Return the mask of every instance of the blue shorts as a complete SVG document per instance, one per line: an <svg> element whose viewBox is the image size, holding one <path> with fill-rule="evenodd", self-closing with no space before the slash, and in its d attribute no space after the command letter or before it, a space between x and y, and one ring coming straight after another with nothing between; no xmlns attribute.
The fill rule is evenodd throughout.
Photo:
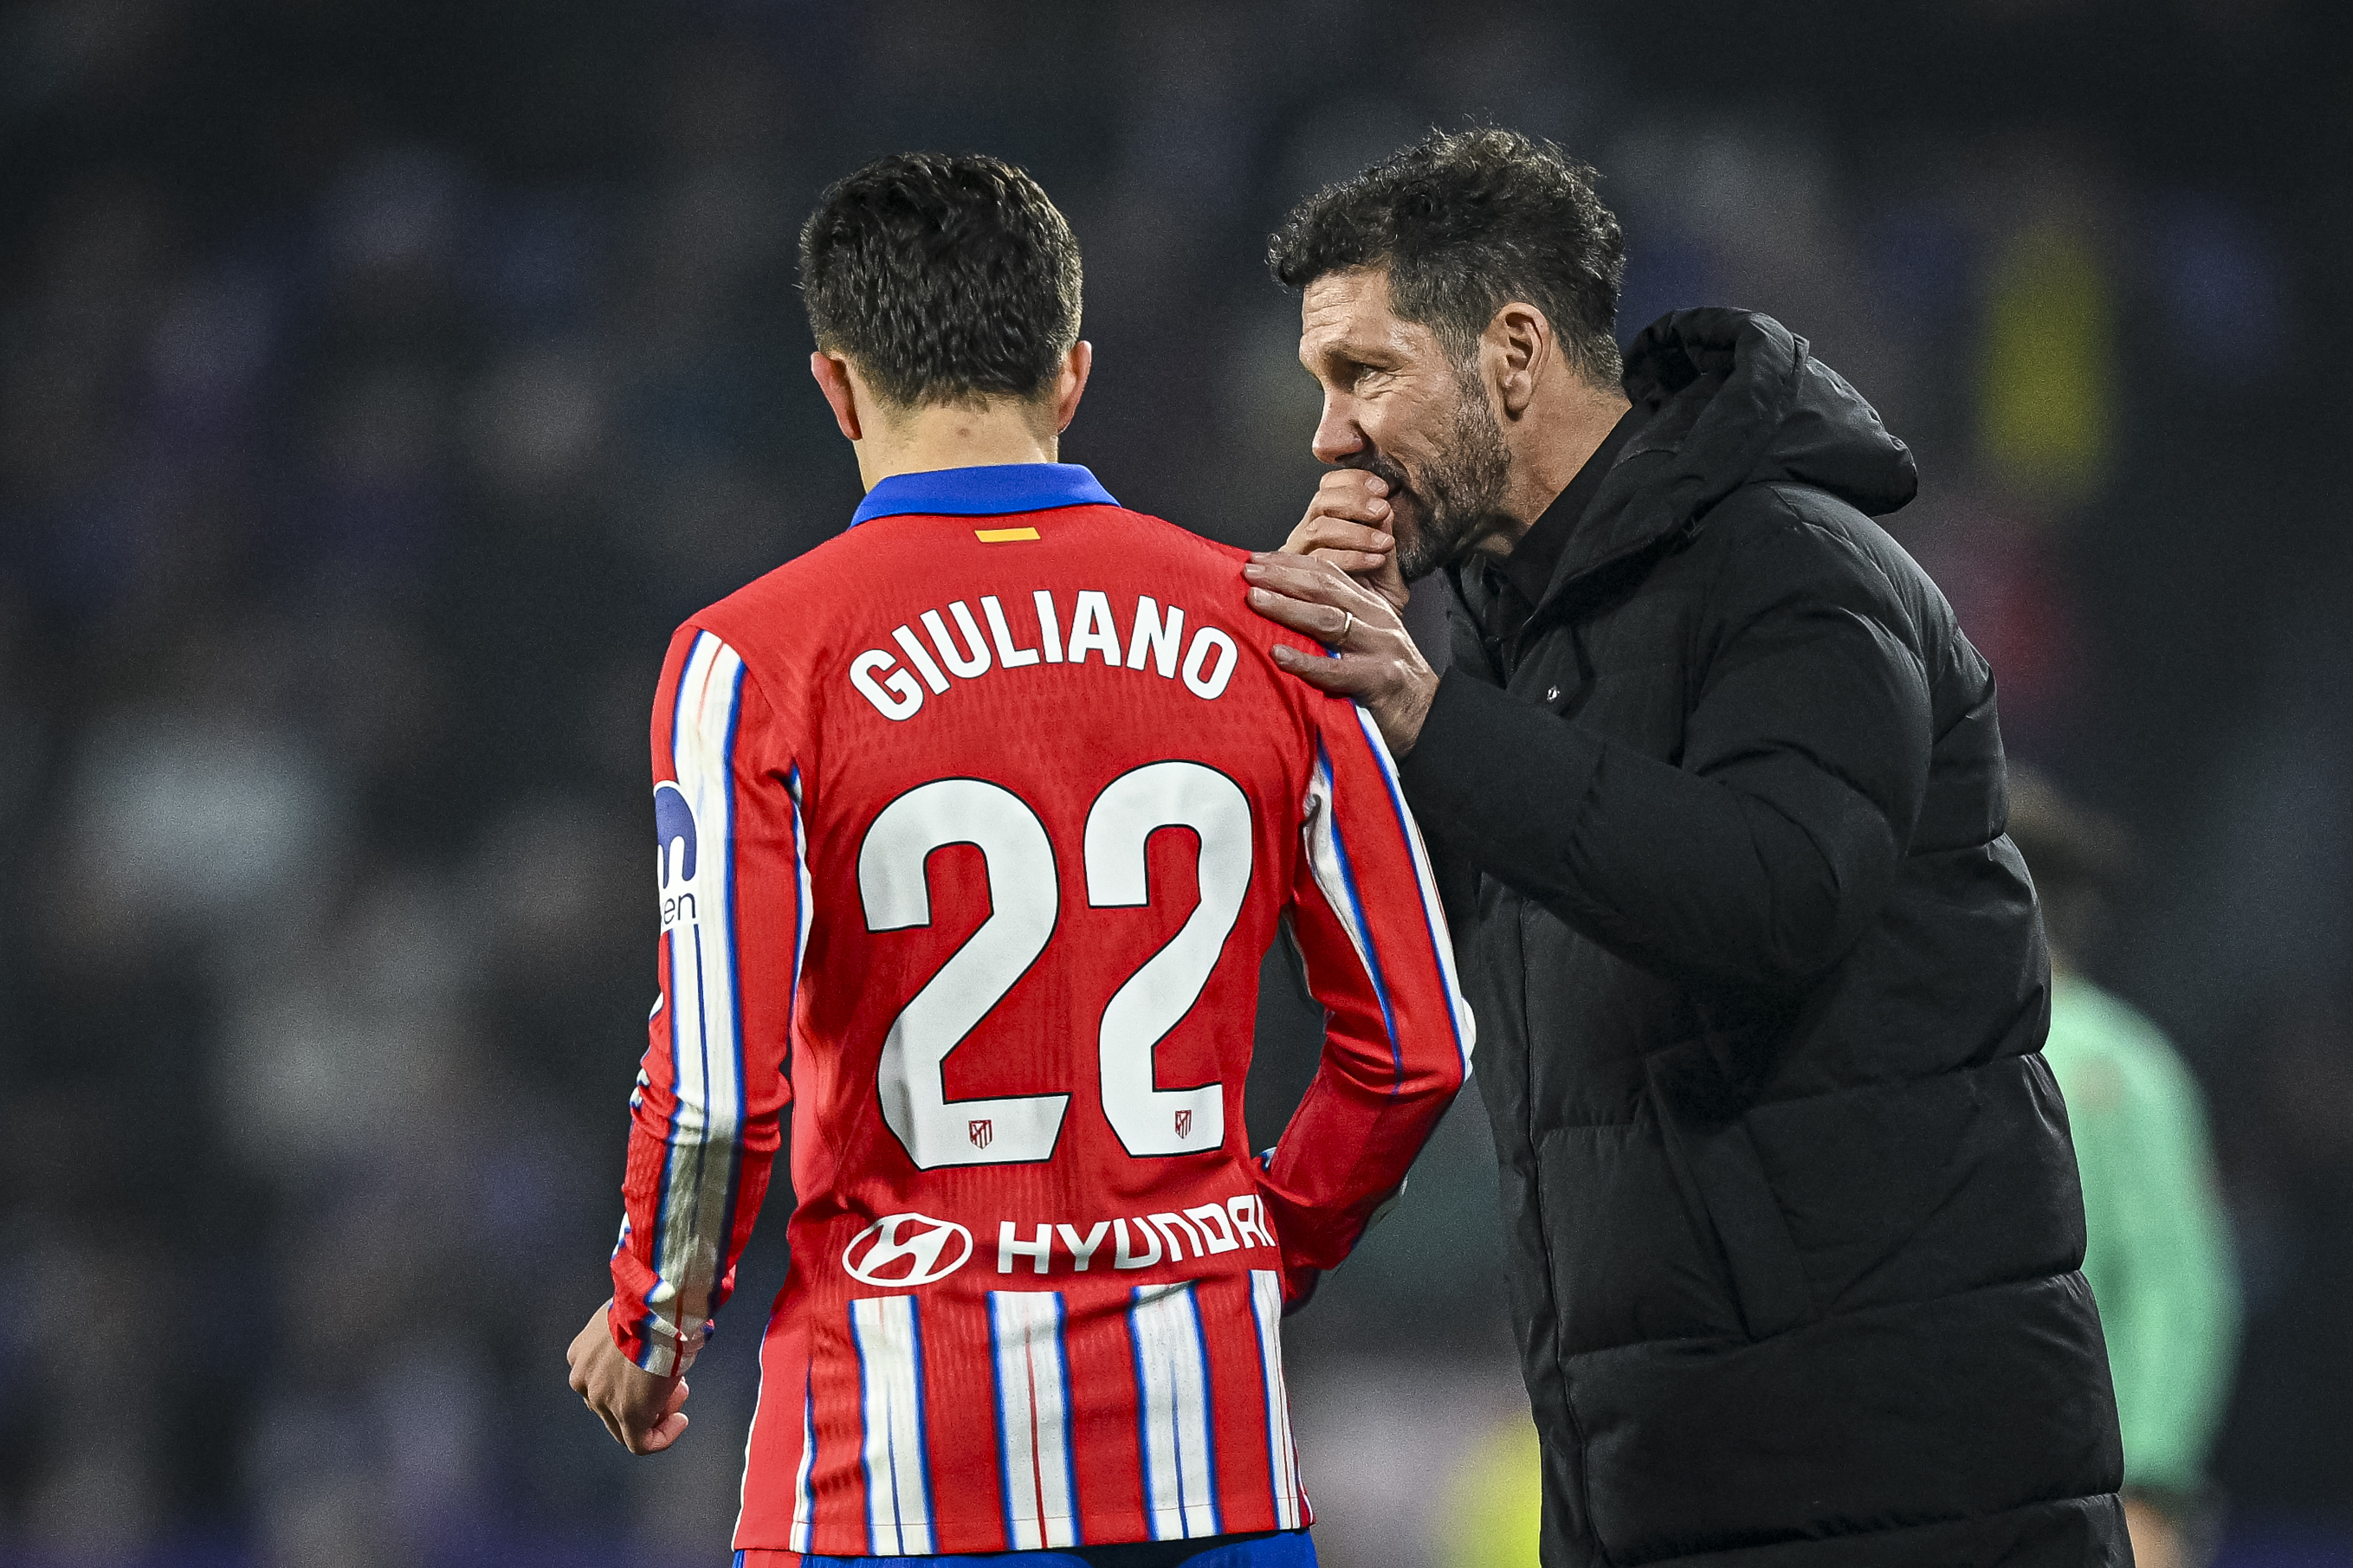
<svg viewBox="0 0 2353 1568"><path fill-rule="evenodd" d="M833 1557L804 1555L799 1559L802 1568L1096 1568L1086 1557L1060 1550L915 1557ZM1208 1549L1181 1559L1185 1568L1317 1568L1317 1559L1308 1531L1300 1529ZM736 1568L748 1568L756 1560L785 1557L784 1553L738 1552L735 1556ZM1178 1546L1174 1542L1134 1543L1139 1552ZM1113 1559L1123 1552L1120 1546L1092 1549Z"/></svg>

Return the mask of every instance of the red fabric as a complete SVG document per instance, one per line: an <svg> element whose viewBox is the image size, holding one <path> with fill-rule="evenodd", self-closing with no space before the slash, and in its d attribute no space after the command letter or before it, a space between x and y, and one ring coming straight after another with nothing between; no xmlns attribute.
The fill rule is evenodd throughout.
<svg viewBox="0 0 2353 1568"><path fill-rule="evenodd" d="M1246 609L1242 556L1150 518L1094 505L1004 517L887 517L863 524L696 616L673 639L652 723L656 783L699 802L665 826L665 910L693 895L660 942L661 1000L636 1094L612 1325L638 1363L664 1371L670 1331L729 1289L791 1105L792 1268L768 1324L737 1542L751 1561L1017 1549L1011 1498L1037 1478L1008 1476L989 1292L1058 1292L1078 1534L1087 1543L1152 1538L1137 1289L1191 1280L1219 1529L1278 1528L1268 1394L1252 1270L1298 1277L1339 1264L1465 1077L1470 1026L1449 967L1442 916L1386 757L1355 706L1282 675L1267 655L1277 639L1308 647ZM1329 1018L1323 1067L1264 1170L1247 1145L1244 1092L1261 960L1286 911ZM878 1434L881 1329L900 1318L851 1323L854 1300L910 1296L920 1333L920 1467L893 1479ZM1179 762L1186 800L1225 801L1229 784L1248 812L1205 853L1203 829L1116 830L1114 783L1154 763ZM885 1042L953 959L965 978L935 994L995 1000L938 1063L892 1079ZM1158 963L1180 999L1204 969L1198 995L1157 1040L1098 1042L1114 995ZM1068 1095L1050 1152L1020 1163L981 1163L1018 1147L1016 1112L968 1116L962 1102ZM1224 941L1190 963L1178 936L1246 846L1247 883ZM1132 1154L1111 1112L1140 1138L1182 1141L1207 1112L1169 1109L1174 1090L1220 1084L1223 1138L1198 1148ZM921 1257L865 1264L886 1215L954 1269L918 1286L893 1281ZM877 819L943 780L981 781L921 801L953 800L961 815L928 837ZM886 1112L895 1094L942 1101L926 1170ZM873 930L877 876L928 896L928 922ZM1028 960L989 958L989 942L1050 906L1050 932ZM1060 1230L1049 1230L1045 1273L1029 1254L1039 1226L1106 1227L1084 1272ZM1010 825L993 856L956 839L976 804ZM1116 649L1077 646L1085 595L1101 595ZM1185 612L1167 643L1137 635L1141 603ZM923 1512L929 1535L875 1535L877 1510ZM1141 904L1103 893L1127 858L1146 869ZM1148 1094L1104 1061L1146 1052ZM1113 1266L1118 1227L1150 1267ZM1035 529L1037 541L984 542L978 530ZM803 1502L804 1418L817 1436ZM717 766L723 782L703 788L696 770Z"/></svg>

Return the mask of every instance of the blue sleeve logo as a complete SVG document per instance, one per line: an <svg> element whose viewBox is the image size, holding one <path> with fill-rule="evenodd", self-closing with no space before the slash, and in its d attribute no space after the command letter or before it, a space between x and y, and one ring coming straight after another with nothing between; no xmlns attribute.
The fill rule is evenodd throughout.
<svg viewBox="0 0 2353 1568"><path fill-rule="evenodd" d="M671 782L658 783L654 794L658 847L658 870L664 930L698 919L694 897L690 889L696 876L698 858L698 831L693 813L682 791Z"/></svg>

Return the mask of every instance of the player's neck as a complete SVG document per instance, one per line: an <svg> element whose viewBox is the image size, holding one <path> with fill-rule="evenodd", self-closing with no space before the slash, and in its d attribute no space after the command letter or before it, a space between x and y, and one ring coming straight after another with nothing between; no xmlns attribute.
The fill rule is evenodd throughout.
<svg viewBox="0 0 2353 1568"><path fill-rule="evenodd" d="M862 481L869 490L881 479L896 474L971 467L1056 462L1060 437L1031 405L992 398L980 405L932 406L900 414L869 426L870 433L855 444Z"/></svg>

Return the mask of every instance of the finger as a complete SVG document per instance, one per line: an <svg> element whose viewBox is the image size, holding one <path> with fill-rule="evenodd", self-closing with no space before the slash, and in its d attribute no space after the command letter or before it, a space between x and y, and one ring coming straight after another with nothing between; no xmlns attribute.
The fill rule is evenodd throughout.
<svg viewBox="0 0 2353 1568"><path fill-rule="evenodd" d="M667 1381L632 1369L610 1400L625 1429L640 1436L685 1403L689 1386L685 1380Z"/></svg>
<svg viewBox="0 0 2353 1568"><path fill-rule="evenodd" d="M1311 516L1295 528L1287 541L1284 553L1306 553L1315 549L1327 548L1386 554L1395 550L1395 535L1384 529L1326 516Z"/></svg>
<svg viewBox="0 0 2353 1568"><path fill-rule="evenodd" d="M1336 644L1349 626L1349 612L1340 607L1292 598L1261 588L1251 588L1248 598L1251 608L1263 616L1327 644Z"/></svg>
<svg viewBox="0 0 2353 1568"><path fill-rule="evenodd" d="M1361 496L1328 496L1320 494L1312 500L1302 520L1303 525L1321 521L1385 530L1394 525L1389 502L1379 499Z"/></svg>
<svg viewBox="0 0 2353 1568"><path fill-rule="evenodd" d="M1320 548L1304 553L1311 559L1327 562L1351 575L1378 572L1390 562L1388 556L1330 548Z"/></svg>
<svg viewBox="0 0 2353 1568"><path fill-rule="evenodd" d="M622 1423L633 1439L627 1444L634 1454L649 1454L659 1451L672 1443L690 1420L681 1410L691 1390L682 1378L666 1391L658 1412L643 1409L625 1413Z"/></svg>
<svg viewBox="0 0 2353 1568"><path fill-rule="evenodd" d="M691 1418L683 1413L674 1411L666 1415L644 1435L638 1447L634 1451L643 1456L662 1452L677 1441L691 1422Z"/></svg>
<svg viewBox="0 0 2353 1568"><path fill-rule="evenodd" d="M1356 492L1321 493L1312 500L1305 514L1307 520L1324 518L1373 525L1386 525L1391 515L1391 504L1383 499Z"/></svg>
<svg viewBox="0 0 2353 1568"><path fill-rule="evenodd" d="M1304 515L1306 520L1325 517L1387 527L1392 509L1386 482L1368 473L1354 470L1338 470L1325 475L1309 503Z"/></svg>
<svg viewBox="0 0 2353 1568"><path fill-rule="evenodd" d="M1381 625L1395 623L1395 612L1389 601L1326 562L1316 559L1276 554L1253 557L1242 573L1254 590L1355 614L1360 620ZM1329 618L1332 627L1340 624L1336 616Z"/></svg>
<svg viewBox="0 0 2353 1568"><path fill-rule="evenodd" d="M1321 657L1298 650L1284 644L1277 644L1272 653L1276 663L1285 671L1324 691L1355 697L1371 691L1375 683L1375 661L1361 658L1339 657Z"/></svg>
<svg viewBox="0 0 2353 1568"><path fill-rule="evenodd" d="M1374 498L1386 498L1391 489L1387 481L1370 470L1343 468L1327 471L1319 479L1317 495L1360 495Z"/></svg>
<svg viewBox="0 0 2353 1568"><path fill-rule="evenodd" d="M1383 552L1394 549L1394 539L1386 518L1366 521L1311 512L1288 534L1280 552L1301 555L1318 548L1338 548Z"/></svg>
<svg viewBox="0 0 2353 1568"><path fill-rule="evenodd" d="M1356 609L1368 595L1344 574L1334 569L1327 563L1290 554L1255 552L1242 571L1247 582L1292 598Z"/></svg>
<svg viewBox="0 0 2353 1568"><path fill-rule="evenodd" d="M1396 559L1396 539L1388 531L1330 519L1311 518L1295 528L1281 552L1326 562L1374 590L1393 606L1402 603L1409 594Z"/></svg>

